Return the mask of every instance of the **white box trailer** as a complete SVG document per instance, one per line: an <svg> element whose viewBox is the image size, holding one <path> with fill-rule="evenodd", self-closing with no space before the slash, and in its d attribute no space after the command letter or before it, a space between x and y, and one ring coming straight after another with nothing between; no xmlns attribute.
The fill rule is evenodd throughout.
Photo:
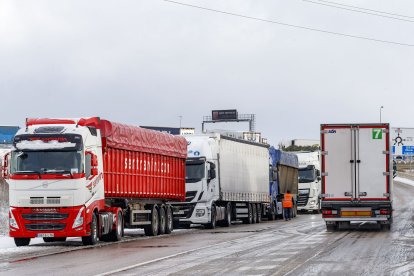
<svg viewBox="0 0 414 276"><path fill-rule="evenodd" d="M351 221L366 222L377 222L384 228L389 229L392 222L392 174L390 138L390 129L389 124L341 124L335 125L321 124L322 166L322 183L321 206L323 217L325 219L328 230L332 230L344 224L348 225Z"/></svg>
<svg viewBox="0 0 414 276"><path fill-rule="evenodd" d="M175 203L174 219L176 224L186 225L193 224L202 224L210 228L214 228L217 222L225 226L229 226L232 220L240 219L247 223L260 222L262 217L266 215L270 201L269 188L269 159L268 146L225 136L217 133L210 133L206 135L196 135L186 136L188 147L188 155L186 163L186 203Z"/></svg>

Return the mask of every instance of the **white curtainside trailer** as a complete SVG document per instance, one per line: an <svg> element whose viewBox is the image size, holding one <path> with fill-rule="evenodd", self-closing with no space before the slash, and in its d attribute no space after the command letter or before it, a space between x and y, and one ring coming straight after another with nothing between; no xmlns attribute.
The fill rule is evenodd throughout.
<svg viewBox="0 0 414 276"><path fill-rule="evenodd" d="M390 129L389 124L344 124L336 125L322 124L321 129L322 167L322 183L321 206L323 217L325 219L328 230L333 230L339 227L346 226L353 222L376 222L384 228L389 229L392 223L392 175L390 139Z"/></svg>
<svg viewBox="0 0 414 276"><path fill-rule="evenodd" d="M266 215L270 201L269 188L269 154L267 145L246 141L225 136L218 134L213 133L205 135L194 135L186 136L188 147L188 157L186 163L186 203L175 203L174 220L177 225L202 224L209 228L214 228L217 222L224 226L230 226L232 220L242 220L246 223L253 223L260 222L262 217Z"/></svg>

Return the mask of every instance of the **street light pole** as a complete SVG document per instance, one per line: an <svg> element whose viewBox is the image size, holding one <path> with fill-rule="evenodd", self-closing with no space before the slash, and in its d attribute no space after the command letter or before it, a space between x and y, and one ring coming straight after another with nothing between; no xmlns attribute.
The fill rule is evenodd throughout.
<svg viewBox="0 0 414 276"><path fill-rule="evenodd" d="M385 107L381 106L380 109L380 123L382 123L382 109Z"/></svg>
<svg viewBox="0 0 414 276"><path fill-rule="evenodd" d="M180 123L179 124L180 130L181 128L182 116L181 115L179 116L180 122L179 120Z"/></svg>

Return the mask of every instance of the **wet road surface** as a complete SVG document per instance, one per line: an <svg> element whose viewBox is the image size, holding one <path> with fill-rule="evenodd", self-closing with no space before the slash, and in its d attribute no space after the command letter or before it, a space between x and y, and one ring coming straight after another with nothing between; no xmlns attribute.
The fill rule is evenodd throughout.
<svg viewBox="0 0 414 276"><path fill-rule="evenodd" d="M320 215L304 214L289 222L280 221L249 225L234 225L229 228L218 228L214 230L195 229L178 231L175 235L152 238L142 237L140 233L130 237L125 242L109 244L102 243L97 246L83 249L79 241L71 241L69 245L57 244L53 246L35 245L30 247L45 248L36 252L14 253L0 256L0 274L5 275L75 275L211 275L394 275L414 275L414 187L405 184L395 183L394 192L394 223L391 231L380 231L376 225L354 225L354 229L331 232L327 232ZM70 252L54 254L63 250L75 250Z"/></svg>

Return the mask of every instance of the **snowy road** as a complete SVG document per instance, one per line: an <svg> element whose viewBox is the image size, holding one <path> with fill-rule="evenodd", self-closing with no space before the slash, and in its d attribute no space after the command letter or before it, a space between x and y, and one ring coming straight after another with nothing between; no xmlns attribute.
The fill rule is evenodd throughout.
<svg viewBox="0 0 414 276"><path fill-rule="evenodd" d="M377 230L375 225L364 225L357 229L330 232L326 232L324 223L319 215L301 215L292 222L278 221L252 225L236 225L230 228L218 228L214 230L182 230L171 236L152 238L143 237L141 233L132 233L127 242L108 244L103 243L98 246L83 249L78 240L74 239L68 245L58 244L54 246L39 244L23 249L0 248L0 275L36 275L40 274L51 275L95 275L104 274L129 275L313 275L414 275L414 199L414 188L411 182L399 179L402 183L396 183L394 190L394 224L391 232ZM62 250L71 251L58 254Z"/></svg>

